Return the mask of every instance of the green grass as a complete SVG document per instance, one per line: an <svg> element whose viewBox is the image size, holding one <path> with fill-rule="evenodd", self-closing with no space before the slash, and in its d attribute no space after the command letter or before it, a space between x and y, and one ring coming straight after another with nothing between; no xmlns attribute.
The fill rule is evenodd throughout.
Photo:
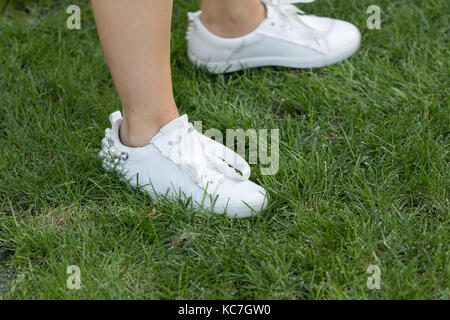
<svg viewBox="0 0 450 320"><path fill-rule="evenodd" d="M279 68L261 68L228 75L211 75L191 66L185 55L186 12L199 8L195 1L176 1L172 37L172 60L175 95L180 111L189 114L191 120L202 120L204 128L276 128L280 129L280 171L274 176L261 176L258 166L252 166L252 179L265 187L270 197L270 207L256 219L232 220L219 216L209 218L187 209L181 204L155 203L103 172L97 155L109 113L119 108L120 104L100 47L88 1L12 1L0 19L0 297L4 299L130 299L252 299L449 299L449 106L449 2L445 0L378 1L368 0L322 0L302 7L311 13L345 19L357 25L363 34L362 50L350 60L319 70L294 70ZM65 8L74 2L82 8L82 31L67 30ZM382 6L382 30L368 30L366 9L371 3ZM81 267L82 290L68 290L66 269L70 264ZM368 290L366 269L372 263L381 268L381 290Z"/></svg>

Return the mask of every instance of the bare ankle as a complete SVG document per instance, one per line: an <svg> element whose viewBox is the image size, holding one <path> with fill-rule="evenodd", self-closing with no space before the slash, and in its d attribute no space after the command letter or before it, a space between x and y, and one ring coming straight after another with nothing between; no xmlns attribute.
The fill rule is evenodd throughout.
<svg viewBox="0 0 450 320"><path fill-rule="evenodd" d="M178 112L174 111L157 119L148 120L140 119L128 119L124 118L119 133L120 140L123 145L130 147L141 147L145 146L149 144L154 135L156 135L161 128L169 122L179 116Z"/></svg>
<svg viewBox="0 0 450 320"><path fill-rule="evenodd" d="M203 11L200 19L207 29L220 37L229 38L241 37L255 30L258 26L266 17L266 9L264 4L261 1L258 5L247 9L248 12L242 11L228 12L228 13L208 11Z"/></svg>

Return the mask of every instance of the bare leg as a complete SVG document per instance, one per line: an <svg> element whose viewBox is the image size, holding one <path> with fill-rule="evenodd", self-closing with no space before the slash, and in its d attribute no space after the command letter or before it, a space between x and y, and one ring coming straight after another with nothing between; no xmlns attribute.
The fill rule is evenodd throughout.
<svg viewBox="0 0 450 320"><path fill-rule="evenodd" d="M172 0L135 0L131 1L115 0L92 0L92 5L101 41L110 70L123 106L123 121L120 136L123 144L134 147L147 145L152 137L168 122L179 116L173 96L170 65L170 32L172 8Z"/></svg>
<svg viewBox="0 0 450 320"><path fill-rule="evenodd" d="M202 12L201 19L203 24L212 32L219 36L227 38L239 37L249 33L255 29L266 17L266 12L265 7L260 0L201 0Z"/></svg>

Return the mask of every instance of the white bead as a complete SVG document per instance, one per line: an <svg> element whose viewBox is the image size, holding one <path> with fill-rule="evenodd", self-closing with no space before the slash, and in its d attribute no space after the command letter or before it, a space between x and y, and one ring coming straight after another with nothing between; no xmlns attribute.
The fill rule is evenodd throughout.
<svg viewBox="0 0 450 320"><path fill-rule="evenodd" d="M100 153L99 151L98 155L100 158L105 158L105 154L102 149L101 151L100 149Z"/></svg>
<svg viewBox="0 0 450 320"><path fill-rule="evenodd" d="M118 160L120 159L115 158L113 162L115 164L113 165L118 165L120 161Z"/></svg>
<svg viewBox="0 0 450 320"><path fill-rule="evenodd" d="M106 128L105 131L105 135L111 135L111 129L110 128Z"/></svg>
<svg viewBox="0 0 450 320"><path fill-rule="evenodd" d="M116 156L118 152L117 148L113 146L112 145L109 149L109 154L110 152L111 156Z"/></svg>
<svg viewBox="0 0 450 320"><path fill-rule="evenodd" d="M121 159L120 158L119 164L123 166L125 164L125 160Z"/></svg>
<svg viewBox="0 0 450 320"><path fill-rule="evenodd" d="M120 166L117 166L116 170L120 173L123 173L124 171L124 167L122 165L118 165Z"/></svg>
<svg viewBox="0 0 450 320"><path fill-rule="evenodd" d="M106 171L110 171L111 167L110 166L110 162L105 159L104 161L103 159L102 165L103 167Z"/></svg>
<svg viewBox="0 0 450 320"><path fill-rule="evenodd" d="M126 161L128 158L128 154L124 152L122 152L120 158L122 159L120 160Z"/></svg>
<svg viewBox="0 0 450 320"><path fill-rule="evenodd" d="M109 145L110 143L110 142L107 138L103 138L101 141L103 146Z"/></svg>

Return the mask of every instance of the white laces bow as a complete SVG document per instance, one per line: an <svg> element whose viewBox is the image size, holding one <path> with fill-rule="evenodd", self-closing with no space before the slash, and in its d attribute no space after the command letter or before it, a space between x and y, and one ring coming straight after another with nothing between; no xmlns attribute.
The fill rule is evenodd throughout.
<svg viewBox="0 0 450 320"><path fill-rule="evenodd" d="M234 180L243 181L248 179L250 175L250 168L247 162L241 156L224 146L202 135L193 127L191 123L187 123L184 127L176 129L171 135L170 144L175 145L172 151L171 157L174 162L180 165L181 170L194 181L203 187L214 187L210 184L216 184L226 176ZM237 173L238 169L242 174Z"/></svg>

